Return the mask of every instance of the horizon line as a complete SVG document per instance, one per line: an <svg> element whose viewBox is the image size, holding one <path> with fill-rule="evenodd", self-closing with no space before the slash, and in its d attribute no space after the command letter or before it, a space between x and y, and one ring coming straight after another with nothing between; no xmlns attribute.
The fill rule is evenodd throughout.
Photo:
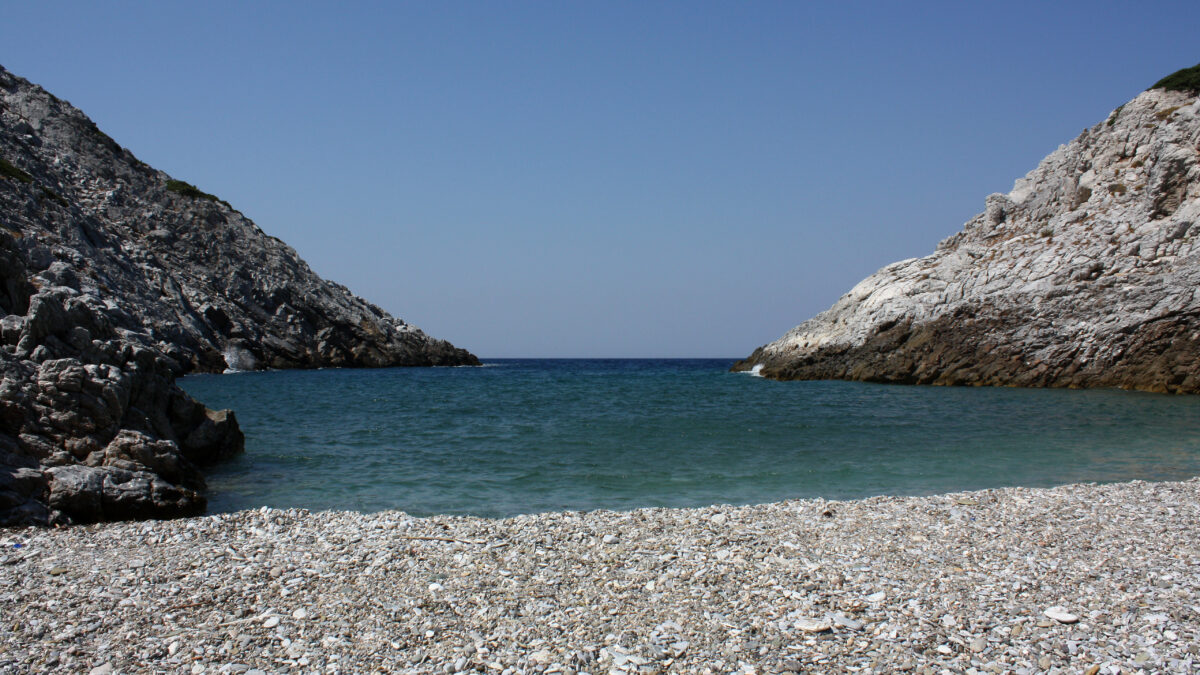
<svg viewBox="0 0 1200 675"><path fill-rule="evenodd" d="M742 356L725 357L681 356L660 357L656 356L553 356L549 357L537 356L516 356L490 357L478 356L480 361L511 360L738 360L746 357Z"/></svg>

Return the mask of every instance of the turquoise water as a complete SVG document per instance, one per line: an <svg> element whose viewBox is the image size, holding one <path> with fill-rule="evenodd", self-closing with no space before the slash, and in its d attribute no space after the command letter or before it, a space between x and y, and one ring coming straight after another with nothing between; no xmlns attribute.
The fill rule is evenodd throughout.
<svg viewBox="0 0 1200 675"><path fill-rule="evenodd" d="M910 495L1003 486L1047 486L1071 482L1184 479L1200 474L1200 398L1101 390L1089 391L891 386L843 382L777 382L726 372L732 360L501 360L476 368L291 371L189 376L179 383L209 407L233 407L246 434L246 454L209 472L210 510L225 511L262 506L373 511L394 508L420 515L440 513L497 516L558 510L755 503L800 497L855 498L879 494Z"/></svg>

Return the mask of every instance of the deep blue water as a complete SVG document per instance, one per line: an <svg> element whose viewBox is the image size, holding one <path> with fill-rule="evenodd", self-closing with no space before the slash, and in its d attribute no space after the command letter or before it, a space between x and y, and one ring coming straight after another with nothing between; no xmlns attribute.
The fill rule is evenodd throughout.
<svg viewBox="0 0 1200 675"><path fill-rule="evenodd" d="M800 497L853 498L882 494L909 495L1003 486L1047 486L1071 482L1181 479L1200 475L1200 398L1115 391L919 387L840 382L777 382L726 372L733 360L497 360L479 368L290 371L188 376L180 384L209 407L233 407L246 434L246 454L209 472L210 510L224 511L263 506L372 511L393 508L420 515L439 513L499 516L555 510L754 503Z"/></svg>

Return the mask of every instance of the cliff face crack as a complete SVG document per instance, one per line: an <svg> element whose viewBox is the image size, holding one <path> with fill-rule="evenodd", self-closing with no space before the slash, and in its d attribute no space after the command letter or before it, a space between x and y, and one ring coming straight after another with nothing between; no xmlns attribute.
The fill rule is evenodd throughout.
<svg viewBox="0 0 1200 675"><path fill-rule="evenodd" d="M335 283L321 279L290 249L215 196L146 166L100 131L81 111L0 67L0 158L22 168L29 181L0 179L0 400L0 525L170 517L204 512L202 466L241 452L244 442L233 412L208 410L175 385L176 376L190 372L220 372L226 369L456 365L479 364L474 355L404 324Z"/></svg>
<svg viewBox="0 0 1200 675"><path fill-rule="evenodd" d="M1200 393L1200 306L1195 289L1200 287L1200 246L1193 226L1200 217L1200 165L1194 139L1200 138L1200 104L1194 92L1152 89L1044 159L1006 195L989 195L984 212L967 222L962 231L942 241L931 256L890 264L866 279L831 307L735 365L737 371L762 366L761 374L781 379L849 379L901 383L1078 387L1122 387L1153 391Z"/></svg>

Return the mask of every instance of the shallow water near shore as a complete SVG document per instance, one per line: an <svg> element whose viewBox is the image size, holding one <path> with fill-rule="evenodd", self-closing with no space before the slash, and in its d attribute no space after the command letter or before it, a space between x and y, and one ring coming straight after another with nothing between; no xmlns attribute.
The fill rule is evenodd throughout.
<svg viewBox="0 0 1200 675"><path fill-rule="evenodd" d="M916 495L1005 486L1046 486L1083 481L1178 480L1200 475L1200 398L1117 391L918 387L842 382L776 382L727 371L733 360L494 360L479 368L290 371L187 376L179 384L211 408L233 408L246 434L246 454L209 470L210 511L223 512L264 506L367 511L398 509L417 515L464 514L493 517L548 511L759 503L794 498L849 499L883 494Z"/></svg>

